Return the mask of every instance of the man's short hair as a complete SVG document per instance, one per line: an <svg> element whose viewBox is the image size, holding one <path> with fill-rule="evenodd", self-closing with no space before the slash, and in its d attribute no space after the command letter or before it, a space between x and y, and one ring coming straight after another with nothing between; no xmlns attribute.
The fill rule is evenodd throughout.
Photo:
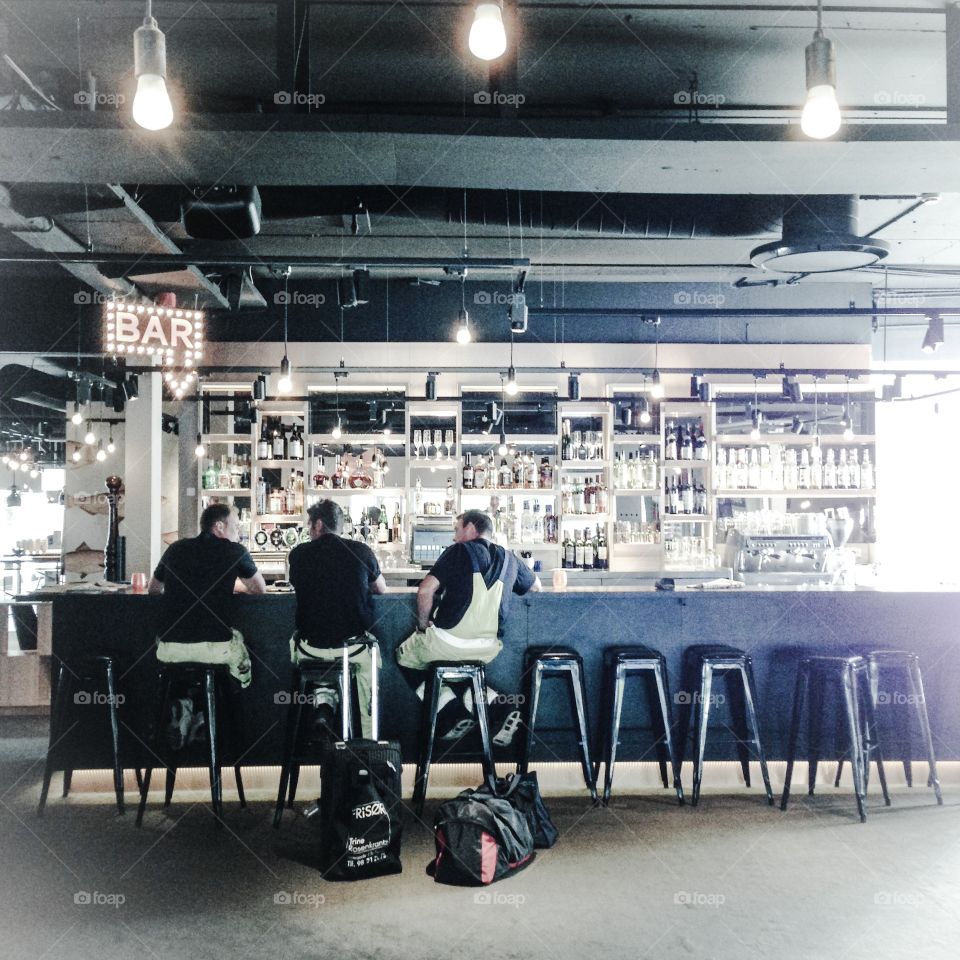
<svg viewBox="0 0 960 960"><path fill-rule="evenodd" d="M463 526L470 524L474 526L478 536L483 537L493 532L493 524L489 515L483 511L478 509L470 509L460 514L456 519L460 520Z"/></svg>
<svg viewBox="0 0 960 960"><path fill-rule="evenodd" d="M206 533L210 532L217 523L222 521L226 522L233 512L233 506L223 503L215 503L204 509L200 518L200 528L201 532Z"/></svg>
<svg viewBox="0 0 960 960"><path fill-rule="evenodd" d="M340 534L342 530L344 518L343 512L338 503L330 499L324 499L308 507L307 513L311 527L317 520L322 521L324 529L327 533Z"/></svg>

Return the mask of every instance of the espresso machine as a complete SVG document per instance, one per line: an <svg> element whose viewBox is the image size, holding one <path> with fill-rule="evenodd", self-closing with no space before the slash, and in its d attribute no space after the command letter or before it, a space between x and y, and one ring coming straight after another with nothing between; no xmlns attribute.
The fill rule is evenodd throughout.
<svg viewBox="0 0 960 960"><path fill-rule="evenodd" d="M750 585L781 586L803 585L812 586L833 585L836 581L836 571L832 562L833 545L829 534L745 534L733 529L727 537L724 564L733 567L735 579Z"/></svg>

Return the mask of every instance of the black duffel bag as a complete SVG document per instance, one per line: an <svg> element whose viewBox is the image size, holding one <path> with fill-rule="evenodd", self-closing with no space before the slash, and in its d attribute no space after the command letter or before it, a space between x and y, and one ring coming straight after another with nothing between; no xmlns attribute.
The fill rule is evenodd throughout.
<svg viewBox="0 0 960 960"><path fill-rule="evenodd" d="M505 778L498 778L496 782L496 796L509 802L527 819L536 849L550 848L556 843L559 833L542 798L539 788L536 771L522 774L513 774ZM489 787L484 785L477 791L490 793Z"/></svg>

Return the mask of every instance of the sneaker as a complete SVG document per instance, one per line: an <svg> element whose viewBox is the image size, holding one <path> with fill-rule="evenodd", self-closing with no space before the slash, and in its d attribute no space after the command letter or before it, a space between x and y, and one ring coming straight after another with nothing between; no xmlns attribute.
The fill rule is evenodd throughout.
<svg viewBox="0 0 960 960"><path fill-rule="evenodd" d="M181 750L186 745L193 720L194 712L193 702L191 698L185 697L170 702L171 716L166 729L166 737L169 748L174 751Z"/></svg>
<svg viewBox="0 0 960 960"><path fill-rule="evenodd" d="M471 718L465 718L460 720L444 734L440 735L439 739L446 741L454 741L460 739L476 727L476 722Z"/></svg>
<svg viewBox="0 0 960 960"><path fill-rule="evenodd" d="M498 746L505 747L510 745L516 733L522 725L522 713L518 710L514 710L507 714L501 727L497 734L492 738L492 742Z"/></svg>

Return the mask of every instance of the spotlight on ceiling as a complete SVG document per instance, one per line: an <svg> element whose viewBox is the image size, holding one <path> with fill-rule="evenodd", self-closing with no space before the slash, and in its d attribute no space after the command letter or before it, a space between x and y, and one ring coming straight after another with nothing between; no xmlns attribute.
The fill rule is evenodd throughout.
<svg viewBox="0 0 960 960"><path fill-rule="evenodd" d="M568 377L568 399L571 401L579 401L581 396L580 387L579 374L575 373L571 373Z"/></svg>
<svg viewBox="0 0 960 960"><path fill-rule="evenodd" d="M784 397L795 403L799 403L803 401L803 395L801 386L796 375L785 375L782 381L782 393Z"/></svg>
<svg viewBox="0 0 960 960"><path fill-rule="evenodd" d="M425 397L428 401L432 401L436 400L437 394L437 373L428 372L425 387Z"/></svg>
<svg viewBox="0 0 960 960"><path fill-rule="evenodd" d="M928 325L923 340L921 349L925 353L931 354L937 351L944 341L944 325L943 318L937 314L931 314L928 318Z"/></svg>
<svg viewBox="0 0 960 960"><path fill-rule="evenodd" d="M802 433L804 429L804 425L803 422L799 416L792 417L791 432L798 435Z"/></svg>
<svg viewBox="0 0 960 960"><path fill-rule="evenodd" d="M690 397L693 399L698 399L702 382L702 377L698 374L693 374L690 379Z"/></svg>
<svg viewBox="0 0 960 960"><path fill-rule="evenodd" d="M134 31L134 62L137 85L132 111L134 121L143 128L154 131L166 128L173 121L173 108L165 85L166 71L165 36L152 16L151 1L147 0L144 23Z"/></svg>
<svg viewBox="0 0 960 960"><path fill-rule="evenodd" d="M502 0L487 0L487 2L480 2L475 6L474 20L469 33L468 46L471 53L479 59L487 61L494 60L503 55L506 50L506 35L502 15Z"/></svg>
<svg viewBox="0 0 960 960"><path fill-rule="evenodd" d="M123 383L123 391L128 401L133 401L139 399L139 383L137 374L130 374Z"/></svg>

